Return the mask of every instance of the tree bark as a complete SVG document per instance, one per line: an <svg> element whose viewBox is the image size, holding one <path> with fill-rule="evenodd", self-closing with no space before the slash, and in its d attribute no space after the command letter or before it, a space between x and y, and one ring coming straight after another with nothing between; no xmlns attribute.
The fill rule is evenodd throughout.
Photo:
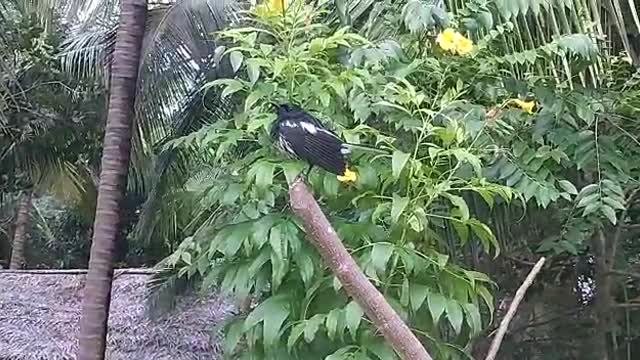
<svg viewBox="0 0 640 360"><path fill-rule="evenodd" d="M93 238L82 306L82 317L80 321L79 346L77 356L77 360L103 360L105 355L107 330L113 271L113 255L117 236L120 230L121 221L119 212L126 188L130 154L132 124L139 66L147 13L147 3L142 0L122 0L121 5L121 12L115 47L110 86L109 107L104 142Z"/></svg>
<svg viewBox="0 0 640 360"><path fill-rule="evenodd" d="M407 360L431 360L431 357L417 338L381 294L366 277L344 246L306 185L299 177L291 186L289 192L292 211L302 219L307 235L333 273L337 276L348 295L352 297L362 308L367 316L401 357Z"/></svg>
<svg viewBox="0 0 640 360"><path fill-rule="evenodd" d="M27 237L27 226L29 221L29 217L31 204L32 192L29 191L22 194L17 210L16 225L12 245L12 249L9 269L14 270L20 269L25 265L24 250Z"/></svg>

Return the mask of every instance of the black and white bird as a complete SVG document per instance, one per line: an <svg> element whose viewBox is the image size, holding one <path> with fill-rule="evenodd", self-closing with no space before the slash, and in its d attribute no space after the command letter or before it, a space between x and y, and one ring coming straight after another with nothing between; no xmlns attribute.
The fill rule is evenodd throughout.
<svg viewBox="0 0 640 360"><path fill-rule="evenodd" d="M354 182L357 177L356 173L350 170L347 165L347 158L351 151L351 145L344 142L333 132L325 127L317 118L305 111L291 104L274 105L277 110L277 118L271 130L271 136L283 152L293 158L305 161L311 165L309 172L313 166L318 166L331 173L336 174L339 181L346 182Z"/></svg>

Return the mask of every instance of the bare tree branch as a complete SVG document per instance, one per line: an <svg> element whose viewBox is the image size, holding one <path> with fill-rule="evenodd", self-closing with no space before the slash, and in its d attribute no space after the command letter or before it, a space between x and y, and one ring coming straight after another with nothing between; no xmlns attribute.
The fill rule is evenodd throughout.
<svg viewBox="0 0 640 360"><path fill-rule="evenodd" d="M612 275L614 275L628 277L635 279L640 279L640 273L635 272L631 272L616 270L612 270L607 274Z"/></svg>
<svg viewBox="0 0 640 360"><path fill-rule="evenodd" d="M299 178L294 181L289 190L290 202L293 212L301 218L309 239L319 252L323 259L332 271L339 279L348 295L354 299L362 308L367 316L401 357L406 360L433 360L417 338L376 288L368 280L344 246L303 180Z"/></svg>
<svg viewBox="0 0 640 360"><path fill-rule="evenodd" d="M526 292L541 269L546 259L543 256L535 265L517 291L505 317L502 320L496 336L492 342L488 353L485 360L494 360L500 347L505 334L510 323L517 310L519 304L523 299Z"/></svg>

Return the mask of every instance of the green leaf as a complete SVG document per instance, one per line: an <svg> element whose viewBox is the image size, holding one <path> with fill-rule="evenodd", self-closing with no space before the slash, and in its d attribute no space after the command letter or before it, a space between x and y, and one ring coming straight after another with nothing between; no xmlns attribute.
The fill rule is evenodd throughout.
<svg viewBox="0 0 640 360"><path fill-rule="evenodd" d="M601 208L602 213L604 214L611 223L612 225L616 225L617 221L617 217L614 209L612 208L608 205L603 205Z"/></svg>
<svg viewBox="0 0 640 360"><path fill-rule="evenodd" d="M225 333L223 345L224 350L225 354L230 354L234 351L244 332L244 325L242 321L234 321L228 328Z"/></svg>
<svg viewBox="0 0 640 360"><path fill-rule="evenodd" d="M284 254L283 233L282 235L283 228L282 224L278 224L271 229L269 237L269 243L273 251L278 258L282 259Z"/></svg>
<svg viewBox="0 0 640 360"><path fill-rule="evenodd" d="M186 263L187 265L191 265L192 264L192 260L191 253L187 252L183 252L181 256L182 261Z"/></svg>
<svg viewBox="0 0 640 360"><path fill-rule="evenodd" d="M493 318L494 308L494 300L493 296L489 290L486 287L482 286L478 286L476 291L477 291L480 296L484 301L490 311L491 318L492 316Z"/></svg>
<svg viewBox="0 0 640 360"><path fill-rule="evenodd" d="M402 283L401 288L400 303L403 307L407 307L409 304L409 282L407 278L405 278Z"/></svg>
<svg viewBox="0 0 640 360"><path fill-rule="evenodd" d="M452 204L453 205L457 208L459 209L461 215L461 220L465 221L469 220L470 214L470 212L466 202L462 197L448 193L443 193L443 197L444 196L449 199Z"/></svg>
<svg viewBox="0 0 640 360"><path fill-rule="evenodd" d="M229 82L228 84L224 89L222 93L221 92L221 97L224 99L233 94L243 89L244 85L243 86L242 82L235 80L237 81Z"/></svg>
<svg viewBox="0 0 640 360"><path fill-rule="evenodd" d="M226 236L223 243L221 248L221 252L227 257L231 257L235 255L243 243L247 238L249 234L250 227L244 227L235 225L233 226L229 226L225 232Z"/></svg>
<svg viewBox="0 0 640 360"><path fill-rule="evenodd" d="M466 223L462 223L457 221L453 221L452 224L461 241L461 245L465 245L468 241L469 237L469 229Z"/></svg>
<svg viewBox="0 0 640 360"><path fill-rule="evenodd" d="M272 184L273 178L273 173L275 168L275 164L266 161L262 161L257 164L255 172L256 185L260 188L264 189L265 188Z"/></svg>
<svg viewBox="0 0 640 360"><path fill-rule="evenodd" d="M276 295L267 299L256 307L247 317L244 322L244 329L246 331L254 327L260 323L263 323L263 338L266 345L270 346L274 345L279 333L281 326L289 315L290 311L288 301L288 297L284 295Z"/></svg>
<svg viewBox="0 0 640 360"><path fill-rule="evenodd" d="M429 292L427 300L428 305L434 324L437 324L440 317L445 310L446 305L447 301L441 294L433 292Z"/></svg>
<svg viewBox="0 0 640 360"><path fill-rule="evenodd" d="M570 182L566 180L559 180L558 182L560 186L566 192L572 195L578 195L578 192L575 186Z"/></svg>
<svg viewBox="0 0 640 360"><path fill-rule="evenodd" d="M462 327L463 319L463 313L461 308L457 301L450 299L446 304L446 308L447 318L457 334L461 334L460 333Z"/></svg>
<svg viewBox="0 0 640 360"><path fill-rule="evenodd" d="M315 338L315 336L320 326L325 320L325 316L322 314L316 314L311 318L305 321L304 334L304 338L307 343L311 343Z"/></svg>
<svg viewBox="0 0 640 360"><path fill-rule="evenodd" d="M604 203L610 206L615 210L625 210L626 208L622 202L616 200L616 199L609 197L605 197L602 199Z"/></svg>
<svg viewBox="0 0 640 360"><path fill-rule="evenodd" d="M259 100L266 95L260 91L253 91L245 98L245 104L244 111L249 112L253 107L258 100ZM260 127L261 122L255 121L251 121L252 125L247 127L250 130L254 130ZM266 120L261 121L264 122L271 119L269 118L271 117L265 116L261 118Z"/></svg>
<svg viewBox="0 0 640 360"><path fill-rule="evenodd" d="M301 172L304 168L304 164L301 163L296 161L296 162L292 161L288 161L280 164L281 167L285 175L288 184L291 184Z"/></svg>
<svg viewBox="0 0 640 360"><path fill-rule="evenodd" d="M478 335L482 330L482 322L480 313L478 307L474 304L468 303L463 305L463 308L466 314L467 314L466 319L469 326L471 328L472 336Z"/></svg>
<svg viewBox="0 0 640 360"><path fill-rule="evenodd" d="M338 292L342 287L342 285L338 277L333 277L333 279L332 284L335 291Z"/></svg>
<svg viewBox="0 0 640 360"><path fill-rule="evenodd" d="M324 176L323 183L324 192L331 198L335 198L337 196L340 184L336 177L328 174Z"/></svg>
<svg viewBox="0 0 640 360"><path fill-rule="evenodd" d="M230 205L234 203L239 197L242 193L244 188L241 184L234 183L229 185L223 195L221 202L221 204L226 205Z"/></svg>
<svg viewBox="0 0 640 360"><path fill-rule="evenodd" d="M328 337L332 340L335 340L335 337L338 330L338 326L341 315L341 313L340 309L332 309L327 316L326 319L325 325L327 329L327 333Z"/></svg>
<svg viewBox="0 0 640 360"><path fill-rule="evenodd" d="M247 68L247 72L250 82L252 85L256 83L260 76L260 65L257 61L253 61L249 60L246 62Z"/></svg>
<svg viewBox="0 0 640 360"><path fill-rule="evenodd" d="M478 281L488 283L492 283L491 279L485 274L480 272L467 270L463 270L464 274L468 277L473 286L475 286L475 282Z"/></svg>
<svg viewBox="0 0 640 360"><path fill-rule="evenodd" d="M285 256L284 258L277 255L272 251L270 255L271 266L272 268L271 274L272 276L271 281L271 285L273 290L277 290L288 271L289 262Z"/></svg>
<svg viewBox="0 0 640 360"><path fill-rule="evenodd" d="M372 248L371 255L371 260L376 270L380 273L384 272L386 268L387 263L392 254L393 250L393 245L388 243L375 243Z"/></svg>
<svg viewBox="0 0 640 360"><path fill-rule="evenodd" d="M243 55L240 51L232 51L230 54L230 61L234 72L237 72L242 64L244 56Z"/></svg>
<svg viewBox="0 0 640 360"><path fill-rule="evenodd" d="M273 226L274 222L274 218L270 216L265 216L254 222L252 227L253 231L252 236L254 242L259 249L269 240L269 232Z"/></svg>
<svg viewBox="0 0 640 360"><path fill-rule="evenodd" d="M498 244L497 240L489 227L485 224L478 221L474 219L469 219L468 223L474 233L480 240L483 246L488 250L492 244L496 250L496 253L494 257L498 256L500 252L499 244Z"/></svg>
<svg viewBox="0 0 640 360"><path fill-rule="evenodd" d="M314 274L315 268L314 264L311 258L308 253L304 252L299 252L296 256L296 261L301 278L306 286L309 286Z"/></svg>
<svg viewBox="0 0 640 360"><path fill-rule="evenodd" d="M583 197L593 193L599 188L598 184L591 184L582 188L580 192L580 197Z"/></svg>
<svg viewBox="0 0 640 360"><path fill-rule="evenodd" d="M418 283L411 282L409 291L410 301L411 306L414 312L417 312L424 302L427 297L429 293L429 287Z"/></svg>
<svg viewBox="0 0 640 360"><path fill-rule="evenodd" d="M291 352L297 341L303 333L305 329L306 325L306 321L302 321L294 326L292 329L287 342L287 346L289 351Z"/></svg>
<svg viewBox="0 0 640 360"><path fill-rule="evenodd" d="M324 358L324 360L343 360L348 359L349 352L352 348L351 346L347 346L340 349L339 349L330 355Z"/></svg>
<svg viewBox="0 0 640 360"><path fill-rule="evenodd" d="M393 196L391 212L391 219L393 223L397 223L400 217L406 208L409 202L409 198L407 197L401 197L396 194L393 195Z"/></svg>
<svg viewBox="0 0 640 360"><path fill-rule="evenodd" d="M356 335L361 321L364 315L364 313L361 308L356 302L352 301L347 305L345 309L346 323L349 330L354 340L356 339Z"/></svg>
<svg viewBox="0 0 640 360"><path fill-rule="evenodd" d="M370 343L366 345L369 351L373 353L378 359L383 360L396 360L397 358L392 348L383 341L376 342Z"/></svg>
<svg viewBox="0 0 640 360"><path fill-rule="evenodd" d="M408 223L413 231L417 232L418 233L422 232L424 229L421 222L415 214L408 219Z"/></svg>
<svg viewBox="0 0 640 360"><path fill-rule="evenodd" d="M410 156L410 154L405 153L398 150L395 150L392 157L392 168L393 178L398 179L408 160Z"/></svg>

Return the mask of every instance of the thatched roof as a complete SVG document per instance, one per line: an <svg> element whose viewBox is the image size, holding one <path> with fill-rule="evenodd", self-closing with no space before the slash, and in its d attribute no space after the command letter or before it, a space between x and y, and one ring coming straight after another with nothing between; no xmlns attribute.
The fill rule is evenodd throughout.
<svg viewBox="0 0 640 360"><path fill-rule="evenodd" d="M214 329L232 310L231 306L216 294L203 299L191 296L182 297L174 310L153 320L149 319L145 299L147 290L146 283L150 275L147 271L116 271L113 285L107 351L107 359L112 360L216 359L221 358L220 336ZM77 344L78 322L80 318L81 298L85 275L77 272L65 273L12 272L0 271L0 360L74 360Z"/></svg>

